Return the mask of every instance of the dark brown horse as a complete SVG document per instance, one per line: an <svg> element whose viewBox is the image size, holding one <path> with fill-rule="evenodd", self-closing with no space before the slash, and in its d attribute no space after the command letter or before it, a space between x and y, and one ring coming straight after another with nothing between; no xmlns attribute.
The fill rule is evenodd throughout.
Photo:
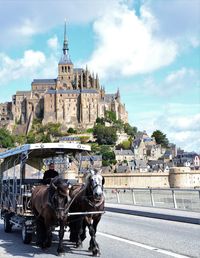
<svg viewBox="0 0 200 258"><path fill-rule="evenodd" d="M67 216L65 211L68 203L69 190L68 185L63 179L59 177L54 177L51 181L50 185L40 185L35 187L32 192L31 201L32 211L36 218L36 226L37 244L42 248L50 247L52 240L52 227L56 225L60 225L59 236L59 243L57 251L59 255L64 252L63 243L64 231L64 227L66 223Z"/></svg>
<svg viewBox="0 0 200 258"><path fill-rule="evenodd" d="M103 189L104 179L101 174L97 173L98 174L90 173L86 178L86 183L82 185L74 185L70 190L71 203L69 209L71 213L75 212L104 212L104 198ZM76 247L82 247L82 242L86 237L86 227L88 227L90 236L91 237L90 242L89 250L92 251L93 255L96 256L100 255L100 251L99 246L96 240L96 236L97 226L101 218L102 213L97 214L81 215L69 216L70 237L70 241L76 242Z"/></svg>

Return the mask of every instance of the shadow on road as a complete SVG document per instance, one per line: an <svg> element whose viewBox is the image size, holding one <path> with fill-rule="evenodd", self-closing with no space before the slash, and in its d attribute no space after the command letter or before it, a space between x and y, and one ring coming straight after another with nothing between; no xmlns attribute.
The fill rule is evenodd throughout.
<svg viewBox="0 0 200 258"><path fill-rule="evenodd" d="M21 233L21 229L14 227L11 233L8 233L4 232L2 221L0 221L0 257L27 257L25 258L34 257L52 257L57 256L58 238L58 233L53 234L53 238L52 245L50 248L42 250L40 247L36 246L36 240L33 236L33 241L29 244L24 244L22 241ZM69 242L66 236L63 242L66 253L65 255L68 255L72 257L75 256L75 257L80 256L91 256L91 253L86 250L82 249L76 249L73 243Z"/></svg>

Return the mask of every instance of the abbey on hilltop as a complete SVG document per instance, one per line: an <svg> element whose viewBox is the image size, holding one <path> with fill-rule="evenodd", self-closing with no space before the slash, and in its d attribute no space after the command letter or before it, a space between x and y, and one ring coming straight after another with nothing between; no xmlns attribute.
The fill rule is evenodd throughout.
<svg viewBox="0 0 200 258"><path fill-rule="evenodd" d="M37 118L41 119L44 125L50 122L54 123L58 122L62 124L62 128L66 129L70 127L75 128L82 128L84 129L93 127L97 117L104 117L106 109L107 110L116 112L116 118L128 123L128 114L123 104L121 103L119 90L114 94L106 94L105 89L100 84L98 74L95 75L90 73L89 69L75 68L70 58L67 38L66 37L66 24L65 22L64 33L64 39L61 59L58 64L58 77L54 79L34 79L31 85L31 91L17 91L15 95L12 98L12 102L7 102L0 105L0 126L7 125L8 129L12 130L13 126L17 124L21 126L23 133L28 132L31 126L33 118Z"/></svg>

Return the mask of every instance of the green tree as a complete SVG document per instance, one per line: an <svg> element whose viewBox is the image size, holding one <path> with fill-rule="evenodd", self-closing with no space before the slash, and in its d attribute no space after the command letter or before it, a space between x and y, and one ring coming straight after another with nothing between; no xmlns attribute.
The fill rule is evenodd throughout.
<svg viewBox="0 0 200 258"><path fill-rule="evenodd" d="M156 130L156 132L155 130L151 136L152 137L154 137L157 144L161 144L161 146L166 148L167 146L168 148L169 143L168 138L167 140L166 134L162 133L160 130Z"/></svg>
<svg viewBox="0 0 200 258"><path fill-rule="evenodd" d="M115 123L117 119L116 118L116 113L115 112L106 110L105 113L105 120L108 122L113 123L111 122Z"/></svg>
<svg viewBox="0 0 200 258"><path fill-rule="evenodd" d="M106 145L101 145L100 148L100 153L102 156L102 162L103 166L108 166L114 164L116 164L115 155L110 146Z"/></svg>
<svg viewBox="0 0 200 258"><path fill-rule="evenodd" d="M59 123L48 123L48 124L44 126L44 133L45 131L47 135L48 134L54 136L60 136L62 135L61 130L61 124Z"/></svg>
<svg viewBox="0 0 200 258"><path fill-rule="evenodd" d="M118 131L123 131L124 127L124 125L122 120L116 120L113 125L116 129Z"/></svg>
<svg viewBox="0 0 200 258"><path fill-rule="evenodd" d="M137 127L132 127L129 123L125 123L124 125L124 129L125 133L126 133L131 136L135 136L137 133Z"/></svg>
<svg viewBox="0 0 200 258"><path fill-rule="evenodd" d="M67 132L71 134L77 133L78 132L74 129L70 127Z"/></svg>
<svg viewBox="0 0 200 258"><path fill-rule="evenodd" d="M93 134L95 138L96 136L96 140L98 144L105 144L112 145L116 143L117 139L116 128L112 127L107 127L103 125L99 124L98 124L94 127L94 131Z"/></svg>
<svg viewBox="0 0 200 258"><path fill-rule="evenodd" d="M88 133L93 133L93 128L89 128L85 131Z"/></svg>
<svg viewBox="0 0 200 258"><path fill-rule="evenodd" d="M131 141L127 140L124 141L116 146L116 149L122 149L127 150L131 148Z"/></svg>
<svg viewBox="0 0 200 258"><path fill-rule="evenodd" d="M17 145L21 145L25 144L27 139L26 140L26 135L20 134L19 135L15 135L14 138L14 140Z"/></svg>
<svg viewBox="0 0 200 258"><path fill-rule="evenodd" d="M33 132L29 132L27 136L26 143L30 144L35 143L37 142L35 136Z"/></svg>
<svg viewBox="0 0 200 258"><path fill-rule="evenodd" d="M0 147L3 148L9 148L14 147L14 138L8 130L4 128L0 128Z"/></svg>
<svg viewBox="0 0 200 258"><path fill-rule="evenodd" d="M96 122L98 124L106 125L105 124L105 122L103 117L99 118L101 117L97 117Z"/></svg>
<svg viewBox="0 0 200 258"><path fill-rule="evenodd" d="M100 154L100 145L99 147L98 143L92 143L91 146L91 151L95 154Z"/></svg>
<svg viewBox="0 0 200 258"><path fill-rule="evenodd" d="M88 142L90 138L90 136L81 136L79 137L82 145L83 144L84 144Z"/></svg>

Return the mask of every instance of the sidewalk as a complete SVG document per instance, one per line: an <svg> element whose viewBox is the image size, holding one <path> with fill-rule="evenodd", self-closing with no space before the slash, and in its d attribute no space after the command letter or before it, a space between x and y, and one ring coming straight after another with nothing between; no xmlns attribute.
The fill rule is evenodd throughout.
<svg viewBox="0 0 200 258"><path fill-rule="evenodd" d="M106 211L115 212L140 216L155 218L160 219L176 221L181 222L196 224L200 224L200 213L196 212L188 211L177 210L173 209L159 208L151 207L147 207L132 205L120 204L116 204L106 203L105 208Z"/></svg>

